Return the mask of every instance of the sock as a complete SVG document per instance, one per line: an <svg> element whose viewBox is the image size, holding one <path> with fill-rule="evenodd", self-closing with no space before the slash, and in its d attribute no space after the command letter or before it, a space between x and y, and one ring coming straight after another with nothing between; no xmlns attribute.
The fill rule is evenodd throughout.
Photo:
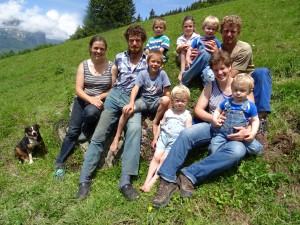
<svg viewBox="0 0 300 225"><path fill-rule="evenodd" d="M130 184L130 175L124 174L122 174L119 186L120 189L127 184Z"/></svg>

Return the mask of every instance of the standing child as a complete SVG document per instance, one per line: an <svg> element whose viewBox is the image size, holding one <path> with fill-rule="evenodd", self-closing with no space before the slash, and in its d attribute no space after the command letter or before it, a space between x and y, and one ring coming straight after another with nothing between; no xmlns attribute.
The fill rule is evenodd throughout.
<svg viewBox="0 0 300 225"><path fill-rule="evenodd" d="M219 21L217 17L213 16L209 16L205 18L203 23L202 28L204 35L194 39L191 45L187 51L186 58L186 63L185 65L187 69L184 72L182 69L178 77L178 78L183 84L187 86L192 79L198 75L201 75L202 80L204 85L214 80L214 75L212 71L209 66L210 54L206 51L205 42L210 41L215 41L219 49L221 48L221 44L219 40L213 35L218 31L219 25ZM194 60L191 60L191 56L193 49L197 49L198 53Z"/></svg>
<svg viewBox="0 0 300 225"><path fill-rule="evenodd" d="M254 81L252 77L247 74L238 74L233 80L231 85L232 93L232 97L227 99L222 102L218 108L214 111L213 118L213 128L214 132L210 147L211 152L215 152L223 145L230 141L226 136L236 132L235 127L247 127L250 122L251 126L251 130L246 134L243 142L249 154L260 154L263 148L261 144L255 139L259 126L259 122L257 110L255 105L246 98L252 92L254 85ZM224 121L220 116L221 114L227 118Z"/></svg>
<svg viewBox="0 0 300 225"><path fill-rule="evenodd" d="M192 119L191 115L189 111L185 109L187 103L190 97L190 92L188 88L183 85L178 85L174 87L171 93L171 97L173 108L167 110L164 115L157 133L153 140L152 147L156 146L156 150L153 158L150 164L148 173L144 184L140 189L145 192L149 192L155 183L158 178L157 172L167 155L176 139L179 135L182 130L192 125Z"/></svg>
<svg viewBox="0 0 300 225"><path fill-rule="evenodd" d="M164 34L165 30L166 32L166 23L165 19L161 17L158 17L154 19L152 29L155 33L155 36L150 38L147 43L145 53L148 55L151 50L159 50L163 55L163 61L164 63L167 59L167 51L169 50L170 42L169 38L165 35Z"/></svg>
<svg viewBox="0 0 300 225"><path fill-rule="evenodd" d="M130 95L130 102L123 107L123 112L120 118L116 134L114 139L110 147L110 151L116 151L118 143L127 120L133 112L140 112L149 111L153 113L157 112L153 121L153 134L155 137L159 123L165 112L168 108L170 103L170 92L169 88L171 84L168 77L166 72L161 69L163 62L163 57L161 52L156 50L150 52L147 58L148 69L141 72L137 78L137 79ZM140 89L141 97L135 101Z"/></svg>
<svg viewBox="0 0 300 225"><path fill-rule="evenodd" d="M178 76L179 81L181 80L182 74L186 67L186 54L191 44L194 39L200 37L200 35L196 33L196 29L195 22L193 16L189 16L189 15L184 18L182 23L183 35L178 38L176 44L176 52L178 55L177 61L181 64L180 65L181 70Z"/></svg>

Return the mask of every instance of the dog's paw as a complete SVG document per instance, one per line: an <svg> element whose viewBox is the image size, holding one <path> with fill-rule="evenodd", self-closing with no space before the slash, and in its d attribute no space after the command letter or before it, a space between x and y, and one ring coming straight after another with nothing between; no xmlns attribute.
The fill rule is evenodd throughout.
<svg viewBox="0 0 300 225"><path fill-rule="evenodd" d="M29 164L32 164L33 162L34 161L29 161Z"/></svg>

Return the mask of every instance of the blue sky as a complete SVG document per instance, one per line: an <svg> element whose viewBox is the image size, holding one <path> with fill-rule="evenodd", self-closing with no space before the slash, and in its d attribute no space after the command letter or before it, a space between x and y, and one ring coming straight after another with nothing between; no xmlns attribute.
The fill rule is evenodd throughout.
<svg viewBox="0 0 300 225"><path fill-rule="evenodd" d="M88 0L0 0L0 28L8 27L5 22L14 19L21 21L16 28L33 32L42 31L46 33L46 37L49 38L63 40L67 39L70 35L74 33L77 27L82 24L82 22L88 2ZM139 13L144 20L148 16L152 8L157 15L182 7L184 8L197 0L133 0L136 7L136 15Z"/></svg>

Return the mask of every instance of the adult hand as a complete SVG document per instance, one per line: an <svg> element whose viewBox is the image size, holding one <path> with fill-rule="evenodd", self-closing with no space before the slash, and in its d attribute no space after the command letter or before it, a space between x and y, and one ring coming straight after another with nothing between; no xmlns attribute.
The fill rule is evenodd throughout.
<svg viewBox="0 0 300 225"><path fill-rule="evenodd" d="M90 100L90 104L92 104L98 108L99 109L103 109L104 105L100 98L98 97L100 96L92 96Z"/></svg>
<svg viewBox="0 0 300 225"><path fill-rule="evenodd" d="M248 130L244 128L246 127L235 127L233 128L239 132L236 133L227 135L227 138L233 141L243 141L246 135L247 131Z"/></svg>
<svg viewBox="0 0 300 225"><path fill-rule="evenodd" d="M198 53L198 51L195 47L191 52L190 58L192 59L190 60L193 60L197 57Z"/></svg>
<svg viewBox="0 0 300 225"><path fill-rule="evenodd" d="M250 132L246 132L244 139L245 141L250 142L254 140L255 136L256 135Z"/></svg>
<svg viewBox="0 0 300 225"><path fill-rule="evenodd" d="M217 52L218 50L218 48L215 41L213 40L209 40L211 41L206 41L205 44L205 48L206 46L205 50L211 53Z"/></svg>

